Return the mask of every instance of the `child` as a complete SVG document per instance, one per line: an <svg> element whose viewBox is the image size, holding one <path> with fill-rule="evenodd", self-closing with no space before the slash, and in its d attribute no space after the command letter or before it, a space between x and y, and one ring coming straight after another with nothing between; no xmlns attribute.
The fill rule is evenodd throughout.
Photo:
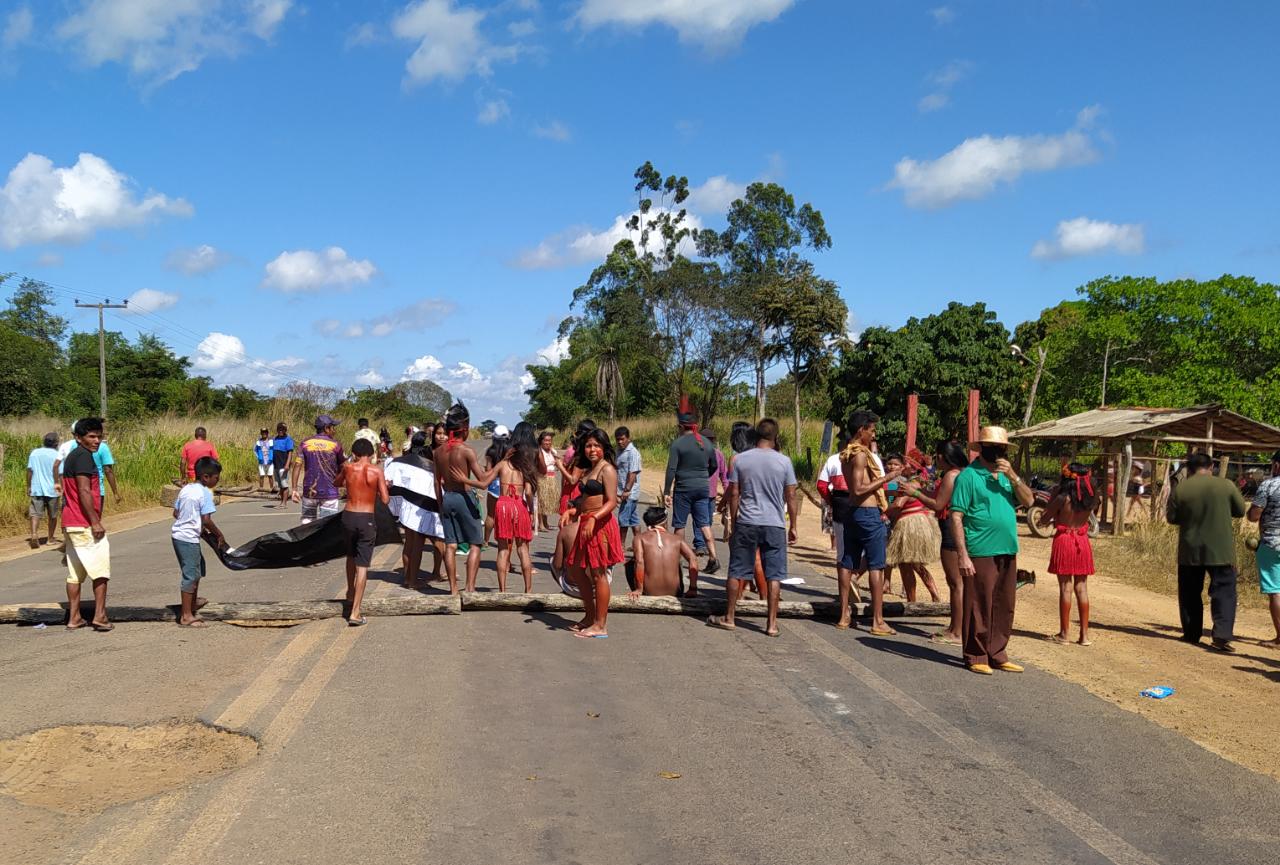
<svg viewBox="0 0 1280 865"><path fill-rule="evenodd" d="M198 616L198 611L208 602L198 596L198 585L206 570L200 543L202 534L218 545L224 545L226 540L210 516L216 511L211 490L220 480L221 464L212 457L201 457L195 464L196 480L184 486L177 498L173 512L174 522L171 531L173 547L181 570L180 597L181 608L178 626L204 629L208 624Z"/></svg>
<svg viewBox="0 0 1280 865"><path fill-rule="evenodd" d="M1064 465L1058 491L1038 521L1041 526L1055 525L1056 531L1052 546L1048 570L1058 577L1060 592L1060 631L1047 637L1051 642L1066 643L1069 637L1070 618L1073 589L1079 609L1080 627L1079 646L1091 646L1088 636L1089 604L1086 580L1094 571L1093 555L1088 535L1090 514L1098 501L1089 468L1077 462Z"/></svg>
<svg viewBox="0 0 1280 865"><path fill-rule="evenodd" d="M274 468L273 459L274 443L267 428L261 428L260 433L260 438L256 443L254 448L258 472L258 490L266 488L269 492L274 492Z"/></svg>

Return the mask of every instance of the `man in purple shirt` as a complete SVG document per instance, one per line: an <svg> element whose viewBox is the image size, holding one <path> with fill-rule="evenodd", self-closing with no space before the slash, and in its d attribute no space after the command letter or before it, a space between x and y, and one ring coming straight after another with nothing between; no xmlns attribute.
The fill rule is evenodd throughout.
<svg viewBox="0 0 1280 865"><path fill-rule="evenodd" d="M339 472L346 459L342 446L332 435L339 422L326 413L315 419L316 435L305 439L298 447L294 460L293 502L301 502L301 520L303 524L341 512L342 508L336 483Z"/></svg>

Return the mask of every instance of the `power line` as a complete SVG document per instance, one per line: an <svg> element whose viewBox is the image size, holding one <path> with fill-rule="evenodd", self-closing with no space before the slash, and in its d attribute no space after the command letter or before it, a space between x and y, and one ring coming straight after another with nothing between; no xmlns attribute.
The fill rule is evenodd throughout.
<svg viewBox="0 0 1280 865"><path fill-rule="evenodd" d="M127 309L128 305L127 299L123 304L111 304L108 297L105 301L92 304L82 304L77 297L74 304L78 308L96 308L98 312L98 335L100 386L100 417L107 418L107 398L104 325L103 315L105 309Z"/></svg>

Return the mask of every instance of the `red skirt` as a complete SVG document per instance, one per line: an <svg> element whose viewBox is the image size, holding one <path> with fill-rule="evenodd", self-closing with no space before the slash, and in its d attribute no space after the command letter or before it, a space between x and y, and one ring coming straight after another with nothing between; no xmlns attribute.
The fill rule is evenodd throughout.
<svg viewBox="0 0 1280 865"><path fill-rule="evenodd" d="M572 487L566 489L562 484L562 490L559 507L559 512L562 516L569 508L569 501L577 496L579 488L576 483Z"/></svg>
<svg viewBox="0 0 1280 865"><path fill-rule="evenodd" d="M1053 539L1048 569L1051 574L1066 576L1086 576L1094 573L1094 559L1088 535L1088 525L1072 528L1060 524Z"/></svg>
<svg viewBox="0 0 1280 865"><path fill-rule="evenodd" d="M589 534L580 530L567 556L567 562L571 565L587 568L608 568L625 560L625 553L618 524L612 513L602 521L597 522L593 532Z"/></svg>
<svg viewBox="0 0 1280 865"><path fill-rule="evenodd" d="M495 509L494 531L498 540L529 542L532 538L532 523L530 513L523 500L517 496L508 494L498 497Z"/></svg>

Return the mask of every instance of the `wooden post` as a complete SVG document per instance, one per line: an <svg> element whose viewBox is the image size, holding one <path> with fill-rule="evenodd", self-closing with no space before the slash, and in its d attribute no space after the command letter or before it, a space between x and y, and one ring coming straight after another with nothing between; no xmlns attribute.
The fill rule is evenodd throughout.
<svg viewBox="0 0 1280 865"><path fill-rule="evenodd" d="M967 419L968 443L971 460L978 455L977 441L979 434L979 417L980 391L972 388L969 392Z"/></svg>
<svg viewBox="0 0 1280 865"><path fill-rule="evenodd" d="M1121 454L1116 454L1113 458L1115 477L1112 501L1113 510L1112 525L1112 536L1122 536L1124 532L1124 511L1125 495L1127 484L1127 477L1123 473L1125 461ZM1131 443L1126 442L1126 448L1131 449Z"/></svg>
<svg viewBox="0 0 1280 865"><path fill-rule="evenodd" d="M1151 496L1150 511L1150 517L1152 524L1158 519L1161 509L1169 494L1172 460L1164 460L1163 465L1163 470L1161 474L1161 481L1160 490L1158 495L1153 491ZM1153 470L1152 479L1154 484L1157 475Z"/></svg>
<svg viewBox="0 0 1280 865"><path fill-rule="evenodd" d="M1122 459L1123 477L1117 477L1116 494L1116 517L1121 530L1117 534L1123 535L1128 503L1127 488L1133 465L1133 446L1132 439L1126 439L1123 446L1123 455Z"/></svg>
<svg viewBox="0 0 1280 865"><path fill-rule="evenodd" d="M906 433L904 449L904 455L908 455L917 447L918 417L918 395L913 393L908 396L907 403Z"/></svg>
<svg viewBox="0 0 1280 865"><path fill-rule="evenodd" d="M1230 455L1223 455L1220 460L1218 474L1221 478L1226 478L1228 474Z"/></svg>
<svg viewBox="0 0 1280 865"><path fill-rule="evenodd" d="M1206 425L1207 453L1210 457L1214 456L1214 418L1211 416L1207 418Z"/></svg>

